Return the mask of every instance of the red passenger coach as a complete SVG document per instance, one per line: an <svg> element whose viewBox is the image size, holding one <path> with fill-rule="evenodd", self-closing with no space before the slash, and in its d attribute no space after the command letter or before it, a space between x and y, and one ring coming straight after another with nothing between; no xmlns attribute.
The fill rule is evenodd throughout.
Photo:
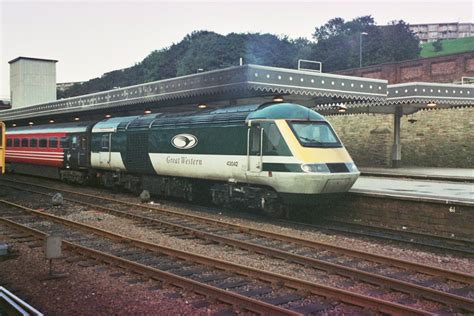
<svg viewBox="0 0 474 316"><path fill-rule="evenodd" d="M88 122L77 123L69 123L11 128L6 129L6 163L8 171L60 179L82 176L82 173L74 174L74 170L80 170L90 168L90 132L94 123Z"/></svg>
<svg viewBox="0 0 474 316"><path fill-rule="evenodd" d="M50 132L52 133L19 133L7 134L7 140L6 163L18 163L56 167L60 168L63 167L64 161L64 149L66 141L66 133Z"/></svg>

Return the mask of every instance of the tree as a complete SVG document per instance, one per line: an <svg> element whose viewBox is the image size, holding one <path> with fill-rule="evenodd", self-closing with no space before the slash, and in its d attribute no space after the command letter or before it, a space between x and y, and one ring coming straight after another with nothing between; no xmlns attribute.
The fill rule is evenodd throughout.
<svg viewBox="0 0 474 316"><path fill-rule="evenodd" d="M435 52L439 52L443 50L443 44L441 40L439 39L436 40L436 41L432 43L432 45L434 49Z"/></svg>
<svg viewBox="0 0 474 316"><path fill-rule="evenodd" d="M325 71L332 71L350 68L354 68L359 66L361 35L364 32L369 35L363 37L362 42L362 59L364 65L368 65L414 58L419 57L419 52L418 41L405 22L401 21L392 22L387 26L376 26L374 19L370 16L362 16L346 22L341 18L335 18L330 20L324 25L315 29L313 36L316 42L310 55L311 59L322 61Z"/></svg>
<svg viewBox="0 0 474 316"><path fill-rule="evenodd" d="M419 41L413 32L409 29L409 25L403 21L399 21L393 21L387 26L383 27L382 52L385 57L385 62L398 61L412 59L419 57L420 50Z"/></svg>

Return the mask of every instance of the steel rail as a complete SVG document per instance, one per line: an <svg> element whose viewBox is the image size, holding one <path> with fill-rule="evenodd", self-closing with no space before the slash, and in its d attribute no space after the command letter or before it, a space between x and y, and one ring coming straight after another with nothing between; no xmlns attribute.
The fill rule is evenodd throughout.
<svg viewBox="0 0 474 316"><path fill-rule="evenodd" d="M306 291L319 296L328 297L333 297L339 301L353 305L367 308L371 308L384 313L402 315L433 315L431 313L396 303L390 302L340 289L314 283L279 274L269 272L245 266L174 249L167 247L131 238L85 224L69 220L53 215L40 212L27 207L6 201L0 200L1 203L11 206L64 225L70 226L115 240L128 243L137 247L166 254L174 257L241 274L271 283L282 283L291 288ZM111 255L107 255L111 258L122 260L127 265L133 262ZM174 275L158 270L166 276L175 278ZM0 220L6 222L7 220L0 217ZM192 285L199 286L202 284L198 283ZM141 269L149 267L142 265ZM232 292L223 290L227 294ZM288 313L293 311L285 310ZM184 278L183 282L188 279ZM82 247L78 245L73 246Z"/></svg>
<svg viewBox="0 0 474 316"><path fill-rule="evenodd" d="M94 258L96 260L116 265L122 268L131 270L151 277L175 286L182 287L193 290L196 293L212 297L221 302L236 306L245 307L244 309L266 315L300 315L299 313L295 313L288 310L241 295L234 293L176 275L122 258L108 254L107 253L92 249L63 240L62 243L67 249L70 249L86 256ZM39 238L44 239L47 234L33 228L27 227L9 220L0 217L0 221L7 225L12 226L23 231L33 234Z"/></svg>
<svg viewBox="0 0 474 316"><path fill-rule="evenodd" d="M327 250L383 264L388 264L395 267L406 269L426 274L439 276L458 282L474 284L474 275L456 271L447 270L434 266L427 265L386 256L369 253L364 251L351 249L323 242L319 242L307 239L290 236L285 234L281 234L255 228L247 227L240 225L216 220L206 217L169 210L148 205L144 205L105 197L100 197L90 194L63 189L51 188L45 186L7 179L0 179L6 181L44 188L45 189L58 191L115 203L156 211L170 215L201 221L217 225L231 228L243 233L248 233L263 237L275 239L281 241L297 244L313 248L324 248ZM70 199L71 201L84 204L86 202ZM47 193L37 191L35 193L45 194ZM97 207L106 208L106 207L94 205L93 207ZM24 188L15 188L21 190L29 190ZM122 211L113 210L118 213Z"/></svg>
<svg viewBox="0 0 474 316"><path fill-rule="evenodd" d="M203 239L210 240L267 255L303 265L307 265L312 267L359 280L379 286L383 285L392 289L402 292L407 293L452 306L456 306L463 309L474 312L474 300L428 287L372 273L342 265L308 257L277 249L251 243L233 238L220 236L212 233L202 231L159 219L150 218L145 216L137 215L90 203L68 198L63 199L83 205L122 217L135 219L148 223L154 223L171 227L180 231L186 231L192 235ZM23 189L27 191L38 194L49 195L46 193L33 190ZM474 276L466 274L466 278L463 282L465 284L469 277L474 278ZM442 270L447 274L452 272Z"/></svg>
<svg viewBox="0 0 474 316"><path fill-rule="evenodd" d="M451 238L446 236L442 236L418 232L406 231L402 231L390 228L373 226L330 219L324 219L325 222L332 223L336 226L330 227L320 224L313 224L301 223L294 221L279 220L277 221L285 224L298 225L306 227L351 234L388 240L406 243L432 248L436 248L440 250L447 250L466 255L473 255L474 253L474 240L471 240L463 238ZM399 234L408 236L412 236L424 239L433 239L443 241L447 243L457 243L468 244L467 247L473 249L473 250L464 250L452 247L433 244L426 244L422 242L414 240L410 240L402 238L397 238L369 233L362 231L356 231L348 229L338 228L337 225L343 225L356 227L356 229L367 229L383 231L393 234Z"/></svg>

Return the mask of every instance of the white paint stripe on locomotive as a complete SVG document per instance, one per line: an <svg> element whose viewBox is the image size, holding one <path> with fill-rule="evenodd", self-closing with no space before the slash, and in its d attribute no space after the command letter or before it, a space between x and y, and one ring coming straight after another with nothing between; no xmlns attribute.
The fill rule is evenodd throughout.
<svg viewBox="0 0 474 316"><path fill-rule="evenodd" d="M226 181L231 178L238 180L245 180L245 174L247 167L247 156L223 155L191 155L183 154L149 153L150 160L156 173L162 175L203 178Z"/></svg>
<svg viewBox="0 0 474 316"><path fill-rule="evenodd" d="M246 181L248 159L246 155L197 155L187 154L151 153L149 155L155 172L160 175L165 175L202 178L226 181L232 178L241 181ZM293 157L263 156L263 163L298 163L298 161ZM251 166L255 166L260 163L260 156L250 156ZM253 169L257 172L262 169Z"/></svg>
<svg viewBox="0 0 474 316"><path fill-rule="evenodd" d="M120 152L110 152L110 163L109 160L109 152L91 152L91 165L93 168L111 170L116 170L127 171L125 166Z"/></svg>

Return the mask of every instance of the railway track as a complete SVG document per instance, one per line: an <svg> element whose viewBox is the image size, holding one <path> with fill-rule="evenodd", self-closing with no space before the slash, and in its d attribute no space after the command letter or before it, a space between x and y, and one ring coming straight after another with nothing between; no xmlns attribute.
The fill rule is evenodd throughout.
<svg viewBox="0 0 474 316"><path fill-rule="evenodd" d="M383 287L382 294L390 289L425 298L467 311L474 311L474 301L468 297L473 291L474 276L405 261L375 255L311 241L220 222L197 216L162 210L148 206L96 197L82 193L62 190L67 195L76 195L75 199L65 198L71 202L78 203L118 216L122 216L136 220L143 226L150 229L173 230L171 233L181 232L185 236L191 236L252 251L328 272L371 284L376 284ZM450 288L451 292L438 289L448 281L456 284ZM46 192L28 190L34 194L49 194ZM124 205L128 208L133 207L133 210L121 211ZM419 275L425 276L418 283L411 280L420 280ZM77 195L87 200L78 200ZM158 212L150 214L150 209ZM110 205L104 207L104 201ZM95 199L96 205L90 202ZM15 188L22 190L28 189L22 188Z"/></svg>
<svg viewBox="0 0 474 316"><path fill-rule="evenodd" d="M432 234L412 232L355 223L350 223L345 221L335 220L330 220L326 219L320 224L307 224L289 221L280 221L287 224L304 226L310 228L317 229L321 231L331 232L368 237L375 237L375 238L405 243L432 249L451 252L471 258L474 254L474 241L466 239L462 239L451 237L446 237Z"/></svg>
<svg viewBox="0 0 474 316"><path fill-rule="evenodd" d="M472 240L441 236L432 234L412 232L387 228L348 222L339 220L325 219L321 224L308 224L300 222L285 220L274 220L274 222L292 226L305 227L323 232L342 234L350 236L358 236L378 239L408 244L412 245L416 247L429 250L446 252L465 257L474 257L474 241ZM23 185L27 185L46 188L43 186L9 179L0 179L6 181ZM67 192L67 190L55 189L59 192ZM143 205L131 203L128 205L138 205L141 207ZM151 206L149 207L158 210L162 209Z"/></svg>
<svg viewBox="0 0 474 316"><path fill-rule="evenodd" d="M301 315L318 311L322 306L330 311L354 311L356 305L361 312L363 308L370 308L377 312L410 315L424 315L431 314L413 308L342 290L312 283L282 275L267 272L227 262L176 250L130 238L56 216L40 212L8 201L0 200L3 206L0 210L0 223L20 230L34 237L43 238L48 235L60 235L63 239L63 245L68 249L99 261L117 265L152 278L211 297L221 302L237 306L243 310L265 315Z"/></svg>

